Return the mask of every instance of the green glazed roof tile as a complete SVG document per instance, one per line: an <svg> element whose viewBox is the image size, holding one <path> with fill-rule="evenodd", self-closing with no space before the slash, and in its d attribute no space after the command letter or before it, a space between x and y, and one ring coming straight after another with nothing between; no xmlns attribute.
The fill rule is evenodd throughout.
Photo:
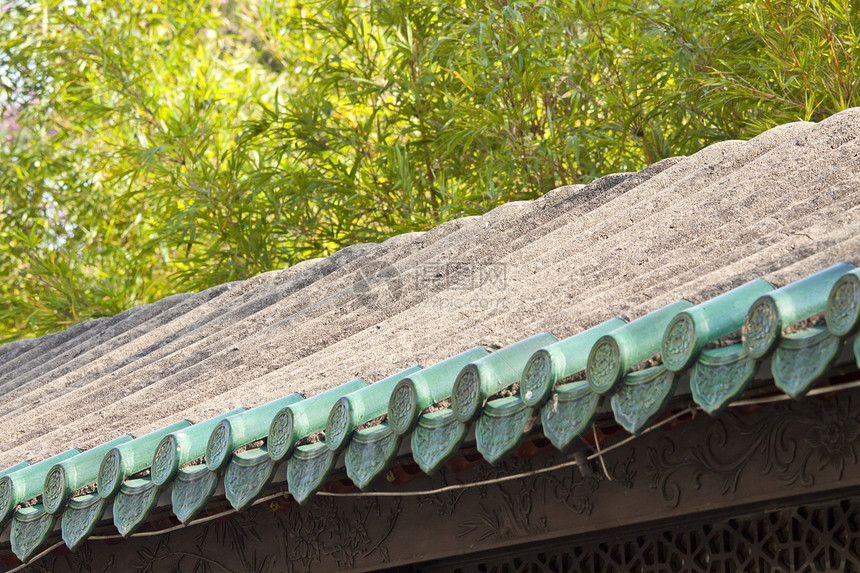
<svg viewBox="0 0 860 573"><path fill-rule="evenodd" d="M87 494L72 498L62 515L61 523L63 540L68 548L73 551L79 547L93 531L101 519L109 501L97 494Z"/></svg>
<svg viewBox="0 0 860 573"><path fill-rule="evenodd" d="M742 343L703 351L692 368L690 382L693 399L706 412L711 415L716 415L733 400L742 394L754 377L758 362L745 353Z"/></svg>
<svg viewBox="0 0 860 573"><path fill-rule="evenodd" d="M659 352L665 331L671 320L680 312L691 308L692 304L684 299L654 311L627 324L600 338L591 349L588 356L586 370L586 377L593 390L600 394L612 393L616 389L626 373L641 363L651 358Z"/></svg>
<svg viewBox="0 0 860 573"><path fill-rule="evenodd" d="M59 462L52 466L45 478L42 495L45 510L53 514L57 514L64 509L65 504L75 491L85 486L96 483L101 463L106 453L116 446L132 440L132 436L126 435Z"/></svg>
<svg viewBox="0 0 860 573"><path fill-rule="evenodd" d="M113 516L114 524L121 535L127 537L135 532L137 528L144 524L159 501L163 488L154 483L148 476L140 479L133 479L123 482L119 492L113 500Z"/></svg>
<svg viewBox="0 0 860 573"><path fill-rule="evenodd" d="M637 435L655 419L665 408L672 396L679 376L661 365L632 373L626 376L616 392L611 399L611 404L614 416L617 422L631 434Z"/></svg>
<svg viewBox="0 0 860 573"><path fill-rule="evenodd" d="M44 487L45 477L48 471L56 464L79 454L79 450L72 449L22 469L0 477L0 529L11 518L17 504L30 500L40 495Z"/></svg>
<svg viewBox="0 0 860 573"><path fill-rule="evenodd" d="M853 343L853 349L855 357L855 362L859 369L860 367L860 336L855 336Z"/></svg>
<svg viewBox="0 0 860 573"><path fill-rule="evenodd" d="M10 536L11 550L25 564L47 540L53 530L56 519L55 515L44 510L42 504L21 508L16 512L12 521Z"/></svg>
<svg viewBox="0 0 860 573"><path fill-rule="evenodd" d="M99 468L97 483L97 491L102 498L109 499L117 494L123 481L132 475L150 467L152 462L155 449L161 440L168 434L187 428L191 424L186 420L182 420L171 425L135 439L123 443L110 449L104 456Z"/></svg>
<svg viewBox="0 0 860 573"><path fill-rule="evenodd" d="M830 291L841 276L854 269L853 265L840 263L808 277L782 287L757 299L750 308L745 318L742 331L744 349L751 358L760 359L769 354L778 344L783 329L825 311Z"/></svg>
<svg viewBox="0 0 860 573"><path fill-rule="evenodd" d="M272 419L267 440L268 455L275 461L281 461L287 458L293 451L298 442L308 436L321 431L325 428L326 422L331 409L339 398L367 386L367 382L361 379L356 379L281 409Z"/></svg>
<svg viewBox="0 0 860 573"><path fill-rule="evenodd" d="M187 523L204 508L215 491L219 478L218 474L208 469L204 463L180 469L172 483L171 494L171 500L174 515L183 523Z"/></svg>
<svg viewBox="0 0 860 573"><path fill-rule="evenodd" d="M681 312L674 317L666 330L662 340L661 355L664 366L674 372L679 372L690 367L704 347L712 342L739 330L742 326L748 310L758 297L774 290L774 286L761 279L756 279L714 298Z"/></svg>
<svg viewBox="0 0 860 573"><path fill-rule="evenodd" d="M826 323L829 330L836 336L846 337L857 332L860 322L860 269L854 269L841 276L833 286L828 297L825 313Z"/></svg>
<svg viewBox="0 0 860 573"><path fill-rule="evenodd" d="M428 407L451 397L453 386L458 374L468 364L488 355L489 351L482 347L475 347L410 375L399 382L391 393L388 405L388 421L393 431L400 436L404 436L413 430L422 412Z"/></svg>
<svg viewBox="0 0 860 573"><path fill-rule="evenodd" d="M391 430L389 424L383 423L372 427L356 431L346 450L345 459L347 474L352 481L361 489L365 489L382 473L386 470L397 455L401 442L400 437Z"/></svg>
<svg viewBox="0 0 860 573"><path fill-rule="evenodd" d="M468 426L457 419L449 407L425 414L420 417L417 425L411 436L411 443L413 459L426 474L432 475L441 465L455 454L466 437Z"/></svg>
<svg viewBox="0 0 860 573"><path fill-rule="evenodd" d="M386 413L388 400L393 389L403 378L421 370L421 366L413 366L375 383L346 395L338 399L331 409L327 420L325 432L325 443L332 452L339 452L346 448L351 438L353 431L361 425L373 419Z"/></svg>
<svg viewBox="0 0 860 573"><path fill-rule="evenodd" d="M618 423L633 435L645 430L670 403L681 373L689 373L692 398L712 415L741 395L752 381L761 362L747 352L747 346L767 347L774 332L771 368L775 385L790 396L801 397L830 370L858 325L860 272L849 265L839 265L776 290L766 281L755 281L694 307L686 301L676 302L628 324L617 318L562 341L545 332L490 354L480 346L424 369L413 367L372 385L357 379L303 401L296 393L251 410L236 410L192 426L185 421L136 439L126 436L82 453L73 450L32 466L12 467L0 473L0 520L12 518L12 550L23 559L31 557L47 539L60 512L63 539L71 549L83 543L97 525L113 495L113 523L124 537L144 523L169 486L174 515L186 524L211 501L223 469L225 495L233 507L242 511L266 492L282 460L286 460L286 486L300 504L324 487L343 449L347 475L362 489L369 487L401 454L402 439L408 437L413 460L429 475L459 451L475 418L475 443L484 458L492 464L515 451L525 438L539 411L543 434L560 450L567 450L592 426L604 394ZM782 329L826 310L828 325L782 337ZM704 350L704 346L737 330L743 320L744 344ZM661 351L666 364L631 373L631 369ZM486 402L488 397L520 380L520 394ZM98 492L68 500L73 492L98 480ZM41 493L46 505L15 510L17 505ZM326 440L296 447L300 441L326 427ZM422 410L450 396L453 406L421 415ZM389 421L362 430L357 427L387 412ZM234 454L236 448L266 438L266 446ZM126 479L151 465L152 478ZM208 463L177 470L205 453ZM585 368L587 381L562 383ZM860 339L854 338L854 350L860 368Z"/></svg>
<svg viewBox="0 0 860 573"><path fill-rule="evenodd" d="M294 393L287 396L257 407L225 418L216 424L209 437L205 457L207 467L213 471L219 471L225 468L231 459L231 455L236 449L263 438L267 435L272 420L275 414L284 407L304 400L301 394Z"/></svg>
<svg viewBox="0 0 860 573"><path fill-rule="evenodd" d="M601 396L591 390L591 386L585 380L559 386L554 392L551 400L542 406L541 411L542 428L546 436L555 447L562 451L567 451L577 438L590 428L596 416Z"/></svg>
<svg viewBox="0 0 860 573"><path fill-rule="evenodd" d="M233 455L225 471L224 480L226 498L237 511L241 511L247 508L263 491L270 483L274 474L277 463L268 454L265 448L258 448L238 453Z"/></svg>
<svg viewBox="0 0 860 573"><path fill-rule="evenodd" d="M16 464L0 472L0 478L7 475L27 467L31 464L25 461Z"/></svg>
<svg viewBox="0 0 860 573"><path fill-rule="evenodd" d="M216 425L223 419L244 411L244 408L239 408L166 435L161 440L155 450L151 464L151 478L156 485L163 486L172 480L181 466L204 456L208 439Z"/></svg>
<svg viewBox="0 0 860 573"><path fill-rule="evenodd" d="M806 394L813 385L827 373L842 351L842 338L833 335L826 327L814 327L804 331L787 335L781 339L774 355L771 366L775 385L781 390L796 400Z"/></svg>
<svg viewBox="0 0 860 573"><path fill-rule="evenodd" d="M626 324L622 318L614 318L587 330L542 348L532 355L526 365L521 376L520 393L524 402L529 406L537 407L549 400L554 385L562 380L585 370L589 351L599 338Z"/></svg>
<svg viewBox="0 0 860 573"><path fill-rule="evenodd" d="M469 423L473 421L479 416L481 407L490 396L519 381L522 372L529 358L540 348L557 342L556 337L549 333L543 332L510 345L465 366L456 379L451 396L451 410L460 422Z"/></svg>
<svg viewBox="0 0 860 573"><path fill-rule="evenodd" d="M318 442L313 444L303 445L296 448L288 461L287 472L288 489L297 502L302 504L323 487L333 469L338 455L329 449L324 442Z"/></svg>
<svg viewBox="0 0 860 573"><path fill-rule="evenodd" d="M494 464L502 458L520 446L524 440L530 427L533 414L533 409L524 403L519 396L511 396L491 401L487 403L476 424L476 435L477 449L489 463Z"/></svg>

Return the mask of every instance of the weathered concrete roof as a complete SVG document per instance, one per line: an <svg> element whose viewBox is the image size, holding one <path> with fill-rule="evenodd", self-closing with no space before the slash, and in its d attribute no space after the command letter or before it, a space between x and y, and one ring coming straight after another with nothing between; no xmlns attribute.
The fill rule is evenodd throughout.
<svg viewBox="0 0 860 573"><path fill-rule="evenodd" d="M478 346L491 350L475 376L483 385L487 376L499 378L469 411L458 412L456 390L453 408L426 417L428 426L453 420L467 427L473 420L522 414L524 405L549 416L546 403L523 395L483 405L485 397L518 381L498 373L514 363L521 369L535 351L619 316L629 321L654 313L615 332L621 321L606 326L597 334L616 333L616 350L600 355L597 336L563 347L570 361L589 359L589 382L557 389L551 404L606 397L619 423L633 433L642 429L670 399L678 377L661 367L629 373L644 361L659 365L659 346L670 320L693 303L703 303L757 278L783 286L843 262L860 263L860 110L848 110L819 124L797 123L775 128L750 141L718 143L690 157L668 159L635 174L609 175L587 186L562 187L535 201L506 204L483 216L458 219L427 232L399 236L380 244L352 246L329 257L196 294L179 295L108 318L76 325L67 331L0 347L0 468L43 460L74 447L92 452L72 463L100 466L106 452L95 447L128 434L148 437L121 451L144 451L147 468L163 435L214 417L189 443L234 446L258 440L231 442L249 420L266 427L297 391L309 398L359 377L372 383L356 401L388 406L400 372L413 365L430 366ZM842 266L780 293L774 308L790 317L776 331L820 314L835 281L852 267ZM752 302L772 288L759 282L743 295L733 294L717 314L734 314L732 330L702 339L711 344L736 330L744 316L764 329L770 307L756 310ZM274 456L258 449L232 456L230 446L223 460L178 475L186 483L209 474L210 496L226 464L249 466ZM623 388L661 382L666 386L654 412L625 411ZM706 365L767 358L773 347L760 354L752 342L713 352ZM839 345L848 334L819 329L772 341L801 340L803 348ZM276 399L281 403L235 418L231 436L217 435L215 423L234 408L259 406ZM290 454L310 460L337 449L321 441ZM449 391L474 355L442 371ZM345 429L366 442L386 439L387 426L355 435L347 422ZM782 390L801 397L820 373L805 382L789 381ZM801 300L816 299L815 312L789 313ZM98 494L72 502L87 509L100 499ZM571 434L547 428L563 448ZM314 406L327 414L337 395ZM606 364L617 358L622 362L617 377ZM514 447L512 441L499 446L499 456ZM700 310L690 321L707 320L708 313ZM318 480L294 496L310 495ZM458 380L464 391L461 404L474 398ZM676 369L691 377L690 362ZM335 413L326 438L339 423ZM576 371L553 377L550 386ZM825 371L838 356L824 359ZM550 335L521 342L544 331ZM700 406L714 398L700 395Z"/></svg>

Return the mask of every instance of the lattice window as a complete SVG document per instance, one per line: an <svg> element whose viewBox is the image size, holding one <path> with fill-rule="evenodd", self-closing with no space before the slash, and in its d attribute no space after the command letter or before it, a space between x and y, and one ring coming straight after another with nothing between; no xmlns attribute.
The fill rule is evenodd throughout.
<svg viewBox="0 0 860 573"><path fill-rule="evenodd" d="M448 564L447 569L460 573L554 573L588 571L603 572L632 571L651 573L668 571L685 572L725 572L746 571L798 573L860 571L860 498L818 506L804 506L707 524L683 524L646 534L626 535L614 539L576 545L560 543L486 559L481 563L462 565Z"/></svg>

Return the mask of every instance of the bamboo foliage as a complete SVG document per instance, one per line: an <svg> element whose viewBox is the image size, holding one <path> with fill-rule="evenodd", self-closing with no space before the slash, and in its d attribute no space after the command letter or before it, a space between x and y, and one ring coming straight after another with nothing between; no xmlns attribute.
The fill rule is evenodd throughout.
<svg viewBox="0 0 860 573"><path fill-rule="evenodd" d="M726 0L548 0L532 2L513 0L311 0L302 3L267 0L128 0L121 5L103 0L11 0L0 9L0 341L40 334L182 291L197 290L327 254L345 246L430 227L456 217L480 213L506 201L534 198L558 185L590 181L610 172L638 169L666 157L691 153L715 141L752 135L782 122L819 119L857 103L857 4L848 0L730 2Z"/></svg>

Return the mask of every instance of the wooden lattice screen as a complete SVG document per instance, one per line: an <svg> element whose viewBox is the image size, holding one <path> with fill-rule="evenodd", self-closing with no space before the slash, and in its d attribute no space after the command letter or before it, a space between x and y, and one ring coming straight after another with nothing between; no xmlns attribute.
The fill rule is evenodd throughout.
<svg viewBox="0 0 860 573"><path fill-rule="evenodd" d="M645 573L654 573L667 571L692 573L749 571L794 573L860 571L860 497L816 506L803 506L767 512L741 518L726 519L710 523L687 523L652 529L648 532L628 534L581 543L574 540L531 546L500 554L468 559L468 563L449 561L415 568L421 572L452 571L459 573L546 573L635 571Z"/></svg>

